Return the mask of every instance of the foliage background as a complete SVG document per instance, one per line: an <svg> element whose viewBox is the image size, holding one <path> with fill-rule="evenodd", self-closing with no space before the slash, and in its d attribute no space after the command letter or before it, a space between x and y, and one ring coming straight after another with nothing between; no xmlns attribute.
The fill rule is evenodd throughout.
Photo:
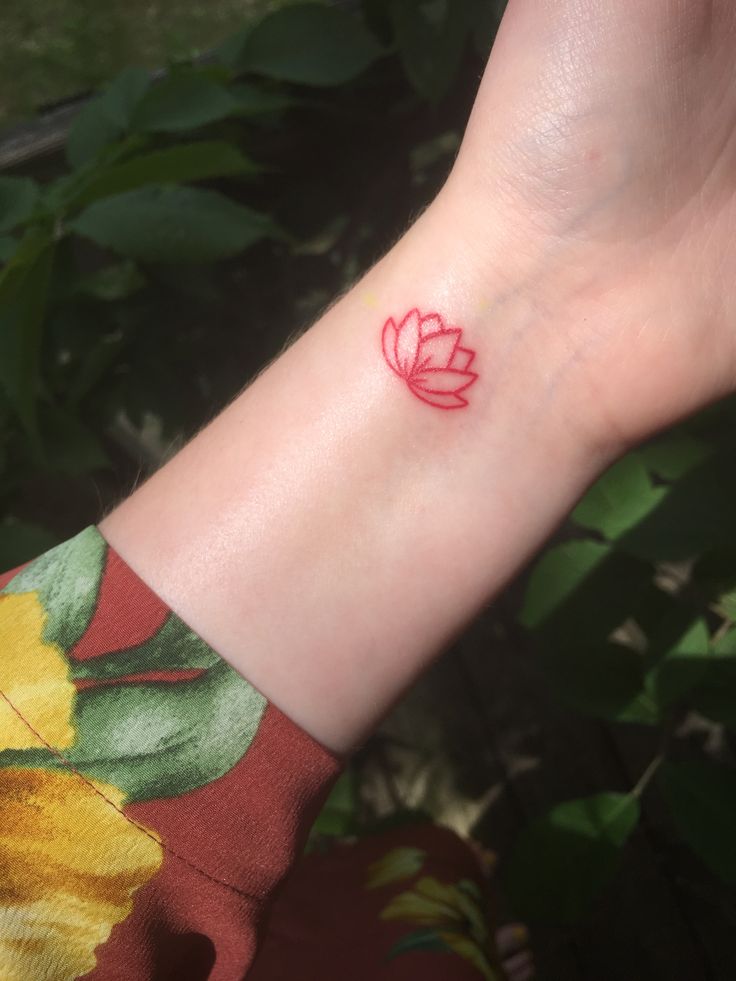
<svg viewBox="0 0 736 981"><path fill-rule="evenodd" d="M83 2L17 4L3 8L5 95L0 111L10 120L46 100L101 85L74 118L64 157L40 158L0 178L0 567L10 567L82 527L219 409L264 362L382 253L441 184L452 159L502 9L486 0L366 0L347 5L250 3L224 2L206 8L182 2L171 25L164 4L107 9ZM503 863L512 911L539 923L576 924L589 915L605 889L615 889L621 853L654 813L670 842L687 843L695 856L699 887L718 897L718 916L736 919L731 887L736 886L736 853L731 828L736 802L732 728L736 723L736 511L733 399L710 410L620 461L588 494L531 570L510 593L515 618L550 689L566 710L634 730L646 749L639 776L630 786L600 786L595 794L564 801L552 792ZM324 812L314 838L364 828L360 783L351 772Z"/></svg>
<svg viewBox="0 0 736 981"><path fill-rule="evenodd" d="M284 0L175 0L128 0L124 3L100 3L88 0L4 0L1 14L0 51L0 125L20 119L41 107L75 97L108 81L115 73L132 64L138 64L152 70L202 53L242 26L246 18L259 16L284 4Z"/></svg>

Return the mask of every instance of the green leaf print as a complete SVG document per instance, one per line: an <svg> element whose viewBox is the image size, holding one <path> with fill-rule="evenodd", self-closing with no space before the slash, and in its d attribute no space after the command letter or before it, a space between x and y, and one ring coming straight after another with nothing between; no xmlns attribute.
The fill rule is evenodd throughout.
<svg viewBox="0 0 736 981"><path fill-rule="evenodd" d="M76 680L100 680L120 678L125 676L157 671L202 668L209 668L221 661L220 657L176 615L171 613L157 633L142 644L119 651L115 651L82 661L74 661L70 663L71 675Z"/></svg>
<svg viewBox="0 0 736 981"><path fill-rule="evenodd" d="M53 548L35 560L12 579L1 591L7 594L37 593L48 618L44 632L44 641L58 644L65 651L69 651L84 634L92 618L96 606L107 546L105 541L94 527L89 527L70 540Z"/></svg>
<svg viewBox="0 0 736 981"><path fill-rule="evenodd" d="M156 682L116 684L84 689L78 693L74 715L77 740L65 755L67 760L84 775L115 785L126 794L127 803L175 796L209 783L229 771L243 756L254 738L267 704L266 699L225 662L218 658L218 663L196 679L174 683ZM58 756L46 750L8 750L0 754L0 765L62 769L66 766Z"/></svg>

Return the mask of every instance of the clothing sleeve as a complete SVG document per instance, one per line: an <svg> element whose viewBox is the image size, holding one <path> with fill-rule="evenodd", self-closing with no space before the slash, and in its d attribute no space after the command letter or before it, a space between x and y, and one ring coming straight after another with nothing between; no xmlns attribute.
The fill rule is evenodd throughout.
<svg viewBox="0 0 736 981"><path fill-rule="evenodd" d="M26 566L0 577L0 864L4 872L0 900L0 976L7 981L86 979L155 979L242 981L253 961L269 902L295 858L340 766L338 760L278 710L199 638L123 561L92 526Z"/></svg>

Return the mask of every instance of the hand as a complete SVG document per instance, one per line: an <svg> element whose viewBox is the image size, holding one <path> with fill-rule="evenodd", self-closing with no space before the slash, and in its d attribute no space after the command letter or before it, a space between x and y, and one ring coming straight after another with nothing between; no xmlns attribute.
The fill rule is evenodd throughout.
<svg viewBox="0 0 736 981"><path fill-rule="evenodd" d="M736 387L736 8L729 0L520 0L510 0L456 167L446 193L462 199L474 235L483 238L477 222L515 230L513 248L498 249L493 261L503 263L520 252L528 257L526 279L553 307L566 309L564 331L554 317L555 340L544 338L548 371L570 391L601 439L625 446ZM544 329L544 305L531 340L538 342Z"/></svg>

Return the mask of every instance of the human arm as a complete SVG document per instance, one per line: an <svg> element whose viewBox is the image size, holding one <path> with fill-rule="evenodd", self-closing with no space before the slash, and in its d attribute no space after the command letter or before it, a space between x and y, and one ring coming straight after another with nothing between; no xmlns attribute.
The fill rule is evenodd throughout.
<svg viewBox="0 0 736 981"><path fill-rule="evenodd" d="M515 0L503 25L457 165L441 196L388 256L184 451L101 523L102 531L142 578L138 578L94 534L1 583L0 618L5 650L2 715L5 844L1 856L11 873L0 918L13 955L44 960L19 975L58 974L71 949L104 976L154 977L161 962L191 971L210 956L221 979L242 977L253 957L264 908L295 855L338 762L306 733L341 755L355 745L448 638L513 574L606 463L647 433L734 387L734 344L730 324L733 206L732 149L734 16L725 3L573 3ZM447 412L420 401L384 360L380 334L388 317L399 319L413 307L439 311L476 353L466 406ZM18 925L35 929L38 942L26 948L12 942Z"/></svg>
<svg viewBox="0 0 736 981"><path fill-rule="evenodd" d="M604 466L633 442L733 387L734 346L722 274L732 266L733 182L729 176L736 99L730 72L735 19L726 4L591 4L584 22L574 4L516 0L504 20L454 172L438 199L386 257L182 452L102 523L101 530L145 580L238 670L317 739L340 754L357 744L445 642L514 574ZM463 344L475 349L478 379L467 392L468 407L445 413L416 399L384 363L380 342L383 323L416 307L463 328Z"/></svg>

